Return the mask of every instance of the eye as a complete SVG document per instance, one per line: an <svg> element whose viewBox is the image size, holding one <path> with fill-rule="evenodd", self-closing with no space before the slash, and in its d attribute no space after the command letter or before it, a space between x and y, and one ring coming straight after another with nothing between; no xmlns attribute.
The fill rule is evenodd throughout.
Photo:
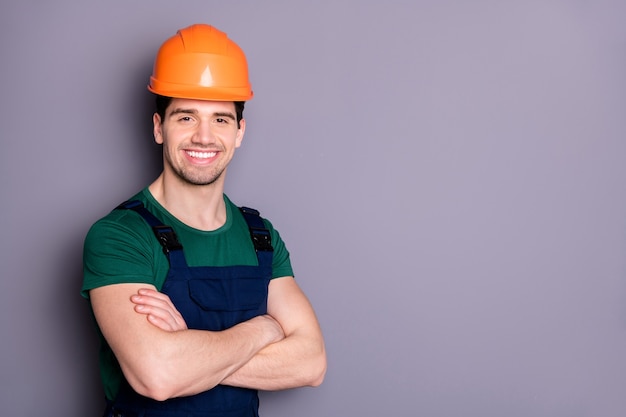
<svg viewBox="0 0 626 417"><path fill-rule="evenodd" d="M179 121L186 122L188 122L192 120L193 119L189 116L184 116L180 118L179 117Z"/></svg>
<svg viewBox="0 0 626 417"><path fill-rule="evenodd" d="M228 119L224 118L216 118L216 123L221 124L225 124L229 123Z"/></svg>

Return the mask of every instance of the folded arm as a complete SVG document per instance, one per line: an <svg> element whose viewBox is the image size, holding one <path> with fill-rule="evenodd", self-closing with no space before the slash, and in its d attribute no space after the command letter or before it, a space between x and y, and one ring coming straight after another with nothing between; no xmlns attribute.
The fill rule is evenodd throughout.
<svg viewBox="0 0 626 417"><path fill-rule="evenodd" d="M142 288L154 288L144 284L116 284L90 290L90 297L95 317L102 332L119 362L126 379L138 393L159 400L181 396L191 395L211 389L248 362L264 348L284 338L284 334L280 324L269 315L259 316L221 332L204 331L187 329L185 325L175 324L177 310L164 321L175 323L168 329L161 328L153 316L146 320L146 316L135 311L138 305L130 301Z"/></svg>
<svg viewBox="0 0 626 417"><path fill-rule="evenodd" d="M285 334L285 338L277 343L271 344L262 349L244 365L224 379L221 384L265 390L275 390L293 388L303 386L317 386L322 383L326 370L326 356L324 342L321 330L313 309L309 301L292 277L283 277L270 280L268 303L268 314L279 322Z"/></svg>
<svg viewBox="0 0 626 417"><path fill-rule="evenodd" d="M307 386L316 386L322 383L326 370L326 356L322 333L311 304L292 277L274 278L270 283L268 299L268 314L278 322L283 330L285 338L276 343L269 344L255 354L243 365L233 372L224 377L220 384L264 390L275 390ZM149 322L165 331L176 331L187 327L177 319L178 313L165 295L151 291L141 291L132 300L137 304L136 311L147 316Z"/></svg>

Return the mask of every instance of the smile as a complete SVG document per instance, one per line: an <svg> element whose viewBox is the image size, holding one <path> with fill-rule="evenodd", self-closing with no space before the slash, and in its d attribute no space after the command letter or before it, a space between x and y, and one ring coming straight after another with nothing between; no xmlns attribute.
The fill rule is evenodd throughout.
<svg viewBox="0 0 626 417"><path fill-rule="evenodd" d="M202 159L211 158L216 156L217 152L205 152L191 151L187 151L188 155L194 158L198 158Z"/></svg>

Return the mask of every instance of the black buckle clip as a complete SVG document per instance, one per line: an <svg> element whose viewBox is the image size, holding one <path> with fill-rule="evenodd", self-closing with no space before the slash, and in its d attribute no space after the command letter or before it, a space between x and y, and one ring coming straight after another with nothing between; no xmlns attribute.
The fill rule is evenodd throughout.
<svg viewBox="0 0 626 417"><path fill-rule="evenodd" d="M183 248L177 238L176 234L170 226L160 225L158 226L153 226L153 230L158 240L163 248L163 252L167 255L171 251L175 250L179 250Z"/></svg>
<svg viewBox="0 0 626 417"><path fill-rule="evenodd" d="M250 231L252 239L254 246L257 251L268 251L273 252L273 247L271 243L271 235L267 229L261 228L250 227Z"/></svg>

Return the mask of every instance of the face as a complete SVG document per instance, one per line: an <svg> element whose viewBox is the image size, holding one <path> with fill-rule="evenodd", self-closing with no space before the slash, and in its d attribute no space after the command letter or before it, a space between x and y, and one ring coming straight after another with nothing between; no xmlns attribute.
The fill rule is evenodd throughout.
<svg viewBox="0 0 626 417"><path fill-rule="evenodd" d="M158 114L153 115L155 141L163 145L164 165L164 175L173 175L179 180L187 184L198 185L208 185L223 180L225 171L234 154L236 148L240 146L245 130L245 120L240 120L240 127L237 126L234 102L227 102L181 99L173 99L167 109L163 121Z"/></svg>

